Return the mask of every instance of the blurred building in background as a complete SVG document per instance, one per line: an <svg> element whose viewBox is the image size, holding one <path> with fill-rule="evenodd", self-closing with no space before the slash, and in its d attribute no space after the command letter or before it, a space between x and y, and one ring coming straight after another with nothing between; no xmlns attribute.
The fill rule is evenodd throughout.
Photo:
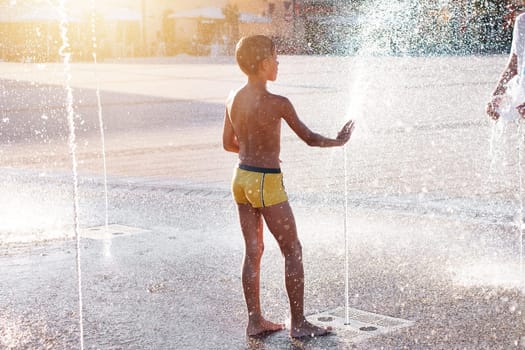
<svg viewBox="0 0 525 350"><path fill-rule="evenodd" d="M59 0L0 0L0 59L22 61L53 61L59 59L59 49L62 45L60 21L64 21L70 46L65 50L72 53L72 60L91 60L95 51L98 58L162 55L190 54L199 55L223 55L232 53L235 44L241 36L260 33L270 36L280 42L287 42L298 37L296 24L299 0L146 0L66 1L65 8L61 8Z"/></svg>
<svg viewBox="0 0 525 350"><path fill-rule="evenodd" d="M275 39L280 54L352 54L363 49L363 43L376 50L373 54L456 54L504 52L509 45L513 20L522 10L523 0L417 0L398 2L387 0L143 0L64 1L66 8L60 9L60 0L0 0L0 59L15 61L55 61L59 59L59 49L63 44L60 21L67 30L69 46L61 50L70 53L73 61L92 60L94 51L98 59L143 56L157 56L187 54L194 55L231 55L238 40L242 35L265 34Z"/></svg>

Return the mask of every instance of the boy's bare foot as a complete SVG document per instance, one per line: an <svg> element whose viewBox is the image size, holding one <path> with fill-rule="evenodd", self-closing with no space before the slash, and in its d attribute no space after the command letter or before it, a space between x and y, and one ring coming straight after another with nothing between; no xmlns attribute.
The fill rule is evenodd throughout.
<svg viewBox="0 0 525 350"><path fill-rule="evenodd" d="M271 322L263 318L258 321L249 322L245 333L249 336L254 336L263 335L285 329L285 324L279 324Z"/></svg>
<svg viewBox="0 0 525 350"><path fill-rule="evenodd" d="M312 337L324 336L330 334L332 327L320 327L316 326L305 320L301 324L291 328L290 335L294 338Z"/></svg>

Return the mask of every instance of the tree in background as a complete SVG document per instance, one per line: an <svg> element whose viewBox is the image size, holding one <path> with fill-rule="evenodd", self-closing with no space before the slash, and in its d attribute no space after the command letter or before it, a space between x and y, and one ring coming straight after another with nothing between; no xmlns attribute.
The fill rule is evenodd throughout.
<svg viewBox="0 0 525 350"><path fill-rule="evenodd" d="M162 18L162 22L160 38L164 43L166 47L166 55L174 55L178 53L179 48L176 41L174 27L174 21L169 16L174 12L169 9L163 10Z"/></svg>
<svg viewBox="0 0 525 350"><path fill-rule="evenodd" d="M239 25L240 13L237 5L229 2L223 9L222 7L222 12L225 17L225 27L224 29L227 42L225 43L229 54L233 53L235 45L239 39Z"/></svg>

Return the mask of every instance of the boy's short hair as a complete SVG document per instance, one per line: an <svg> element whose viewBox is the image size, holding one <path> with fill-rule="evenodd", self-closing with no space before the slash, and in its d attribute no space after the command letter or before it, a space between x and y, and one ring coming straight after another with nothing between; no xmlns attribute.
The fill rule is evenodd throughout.
<svg viewBox="0 0 525 350"><path fill-rule="evenodd" d="M265 59L273 55L275 51L275 45L271 39L263 35L254 35L241 38L237 44L235 54L237 63L243 72L248 75L252 75L257 73L259 69L259 64Z"/></svg>

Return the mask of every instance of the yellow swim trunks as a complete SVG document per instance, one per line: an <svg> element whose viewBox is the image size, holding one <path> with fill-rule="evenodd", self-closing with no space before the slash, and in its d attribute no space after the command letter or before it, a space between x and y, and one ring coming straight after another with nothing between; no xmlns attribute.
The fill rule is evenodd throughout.
<svg viewBox="0 0 525 350"><path fill-rule="evenodd" d="M232 191L235 202L239 204L249 204L255 208L266 207L281 203L288 200L283 183L283 175L279 168L261 168L240 164L235 170L232 182Z"/></svg>

